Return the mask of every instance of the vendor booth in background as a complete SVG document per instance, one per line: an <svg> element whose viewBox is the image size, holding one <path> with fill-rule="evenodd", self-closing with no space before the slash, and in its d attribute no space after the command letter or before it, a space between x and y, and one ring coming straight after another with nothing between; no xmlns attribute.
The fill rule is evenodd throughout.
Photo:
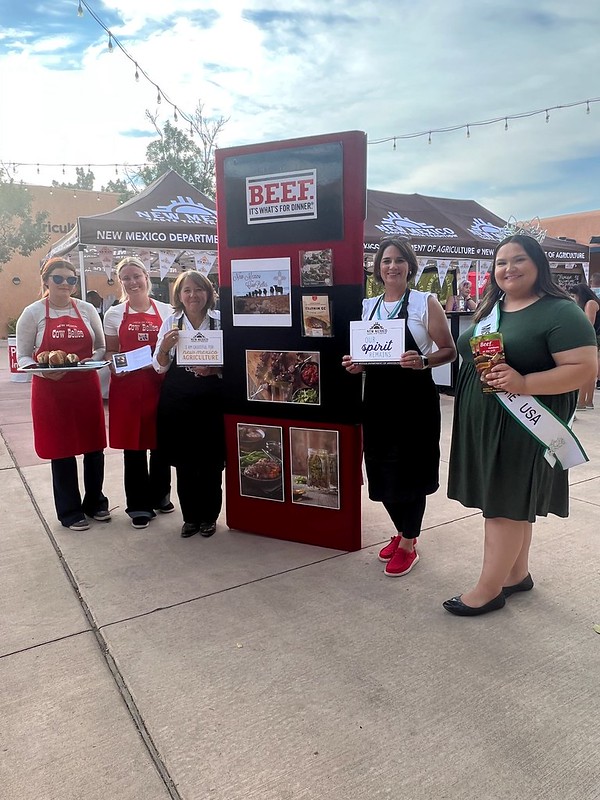
<svg viewBox="0 0 600 800"><path fill-rule="evenodd" d="M76 227L55 244L46 257L67 256L74 264L79 261L81 288L84 297L88 289L97 290L102 297L116 293L114 286L113 268L124 255L134 255L142 260L149 269L153 287L153 296L165 302L170 300L169 285L182 270L191 268L200 271L216 283L217 267L217 235L215 202L186 181L175 170L169 170L139 194L112 211L98 215L78 217Z"/></svg>
<svg viewBox="0 0 600 800"><path fill-rule="evenodd" d="M516 220L505 221L475 201L433 197L417 194L401 194L367 190L367 216L364 239L365 259L376 251L382 238L392 235L409 238L418 257L419 269L416 284L420 290L436 292L443 305L449 295L456 292L457 284L464 280L470 280L475 300L479 299L488 280L494 248L507 234L507 226L519 226ZM535 221L532 227L549 260L554 281L563 288L587 279L589 275L589 246L546 236ZM372 282L367 281L367 291L378 293Z"/></svg>

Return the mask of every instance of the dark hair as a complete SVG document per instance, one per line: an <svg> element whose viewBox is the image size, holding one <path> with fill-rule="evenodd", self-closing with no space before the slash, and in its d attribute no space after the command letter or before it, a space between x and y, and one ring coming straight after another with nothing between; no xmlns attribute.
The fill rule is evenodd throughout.
<svg viewBox="0 0 600 800"><path fill-rule="evenodd" d="M527 235L517 234L507 237L498 243L494 251L492 268L489 282L481 302L473 317L473 321L477 322L488 315L503 293L496 281L495 276L496 261L499 250L506 244L513 243L520 246L534 263L537 268L537 275L533 290L538 295L549 295L565 299L570 299L568 293L555 284L552 280L548 259L540 244L533 238Z"/></svg>
<svg viewBox="0 0 600 800"><path fill-rule="evenodd" d="M181 311L185 309L181 300L181 288L183 283L186 278L190 278L202 290L207 291L207 298L206 309L213 309L215 306L215 294L213 286L209 279L202 274L194 270L186 270L179 275L175 282L173 292L173 307L175 311Z"/></svg>
<svg viewBox="0 0 600 800"><path fill-rule="evenodd" d="M577 304L580 308L585 309L585 306L591 299L597 303L600 311L600 300L596 295L589 287L589 286L583 283L579 283L570 287L568 291L570 295L575 295Z"/></svg>
<svg viewBox="0 0 600 800"><path fill-rule="evenodd" d="M373 267L373 273L377 281L382 281L380 266L384 251L390 246L395 246L408 263L409 267L407 278L407 282L416 276L418 269L417 259L413 249L408 241L395 237L388 237L380 241L378 252L375 257Z"/></svg>

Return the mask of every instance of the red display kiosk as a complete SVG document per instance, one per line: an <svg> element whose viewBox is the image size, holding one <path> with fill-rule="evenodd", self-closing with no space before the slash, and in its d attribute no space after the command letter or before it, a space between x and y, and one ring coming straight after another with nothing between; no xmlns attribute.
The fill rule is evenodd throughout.
<svg viewBox="0 0 600 800"><path fill-rule="evenodd" d="M341 357L349 351L349 321L360 318L363 289L363 232L366 206L366 134L356 131L217 150L216 162L221 324L224 331L227 459L226 474L226 517L229 528L261 535L350 551L361 547L361 378L349 375L341 367Z"/></svg>

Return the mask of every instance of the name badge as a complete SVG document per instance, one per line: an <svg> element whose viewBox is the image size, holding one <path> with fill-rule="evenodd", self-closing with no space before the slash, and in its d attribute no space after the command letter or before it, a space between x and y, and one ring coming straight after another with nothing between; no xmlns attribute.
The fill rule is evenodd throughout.
<svg viewBox="0 0 600 800"><path fill-rule="evenodd" d="M350 323L350 354L354 362L358 364L382 364L399 362L402 354L405 350L405 320L397 319L381 320L357 321Z"/></svg>
<svg viewBox="0 0 600 800"><path fill-rule="evenodd" d="M178 366L223 366L223 330L180 330L176 352L176 358Z"/></svg>

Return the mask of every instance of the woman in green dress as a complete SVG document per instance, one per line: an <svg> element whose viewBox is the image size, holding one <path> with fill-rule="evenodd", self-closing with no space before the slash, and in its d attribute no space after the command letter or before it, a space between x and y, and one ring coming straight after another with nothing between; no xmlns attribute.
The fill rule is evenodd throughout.
<svg viewBox="0 0 600 800"><path fill-rule="evenodd" d="M567 424L575 411L578 387L593 377L597 365L594 329L569 295L552 282L547 257L535 238L516 234L501 241L495 251L489 287L474 317L475 324L458 339L458 350L463 359L457 383L450 464L448 496L468 507L481 509L485 520L484 558L480 578L473 588L443 603L448 612L462 616L474 616L502 608L508 595L533 588L528 562L533 523L538 515L568 516L568 471L558 463L552 466L552 452L539 441L539 431L530 434L533 414L524 402L529 396L529 408L546 406L546 419L556 425L555 416ZM506 360L479 376L475 368L469 340L476 334L495 329L501 332ZM528 418L525 426L506 409L521 409ZM547 443L572 439L560 425L560 435ZM482 393L482 379L498 393Z"/></svg>

